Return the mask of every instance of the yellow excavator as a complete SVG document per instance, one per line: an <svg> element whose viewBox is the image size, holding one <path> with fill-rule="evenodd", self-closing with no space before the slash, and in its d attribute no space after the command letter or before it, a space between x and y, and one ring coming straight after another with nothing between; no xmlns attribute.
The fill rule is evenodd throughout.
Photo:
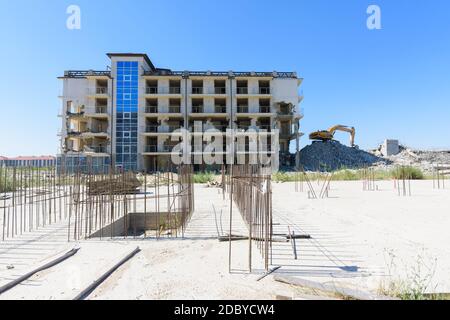
<svg viewBox="0 0 450 320"><path fill-rule="evenodd" d="M350 144L352 147L356 147L355 142L354 144L355 136L355 129L356 128L343 125L336 125L326 130L324 130L313 132L308 137L312 140L328 141L333 140L335 132L338 131L342 131L350 133Z"/></svg>

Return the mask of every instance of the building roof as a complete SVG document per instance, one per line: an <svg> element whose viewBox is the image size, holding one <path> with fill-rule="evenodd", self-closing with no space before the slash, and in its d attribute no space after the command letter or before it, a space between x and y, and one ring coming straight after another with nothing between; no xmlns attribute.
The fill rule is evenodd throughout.
<svg viewBox="0 0 450 320"><path fill-rule="evenodd" d="M107 56L110 58L115 56L136 57L143 57L144 59L151 68L151 69L155 69L155 67L149 58L147 54L137 53L107 53Z"/></svg>
<svg viewBox="0 0 450 320"><path fill-rule="evenodd" d="M149 58L147 54L141 53L107 53L108 58L117 57L143 57L152 70L144 71L143 76L178 76L182 77L197 76L230 77L260 77L283 78L297 79L302 80L302 78L298 78L296 72L282 72L272 71L266 72L244 71L186 71L174 71L170 69L162 68L156 68ZM69 78L84 78L87 76L104 76L111 77L111 71L77 70L70 70L65 72L63 77L59 77L60 79Z"/></svg>

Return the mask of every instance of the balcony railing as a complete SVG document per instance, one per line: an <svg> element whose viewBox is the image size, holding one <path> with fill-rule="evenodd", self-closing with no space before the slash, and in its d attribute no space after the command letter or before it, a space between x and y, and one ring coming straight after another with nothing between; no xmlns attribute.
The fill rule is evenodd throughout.
<svg viewBox="0 0 450 320"><path fill-rule="evenodd" d="M221 132L226 132L226 130L228 126L226 125L220 125L216 124L218 125L212 124L214 125L204 125L203 129L204 131L213 130L213 129L217 130Z"/></svg>
<svg viewBox="0 0 450 320"><path fill-rule="evenodd" d="M107 151L107 150L106 146L85 146L84 149L85 152L102 153L106 153Z"/></svg>
<svg viewBox="0 0 450 320"><path fill-rule="evenodd" d="M238 125L237 124L236 129L240 131L244 130L248 130L250 127L250 125Z"/></svg>
<svg viewBox="0 0 450 320"><path fill-rule="evenodd" d="M155 152L153 153L160 152L172 152L174 146L170 145L159 145L161 146L153 145L146 145L148 146L144 146L144 152Z"/></svg>
<svg viewBox="0 0 450 320"><path fill-rule="evenodd" d="M226 87L215 87L214 89L214 93L217 94L226 94Z"/></svg>
<svg viewBox="0 0 450 320"><path fill-rule="evenodd" d="M108 87L96 87L94 88L89 88L88 91L90 94L96 94L107 95L108 93Z"/></svg>
<svg viewBox="0 0 450 320"><path fill-rule="evenodd" d="M261 113L268 113L272 112L269 110L271 109L270 106L260 106L259 111Z"/></svg>
<svg viewBox="0 0 450 320"><path fill-rule="evenodd" d="M164 133L173 132L182 128L183 127L182 124L172 124L168 125L162 125L158 127L157 132L162 133Z"/></svg>
<svg viewBox="0 0 450 320"><path fill-rule="evenodd" d="M193 106L192 109L192 113L203 113L204 108L202 107L204 106Z"/></svg>
<svg viewBox="0 0 450 320"><path fill-rule="evenodd" d="M79 116L83 116L85 112L84 111L74 112L67 111L66 114L67 116L72 117Z"/></svg>
<svg viewBox="0 0 450 320"><path fill-rule="evenodd" d="M246 87L237 87L237 94L248 94L248 88Z"/></svg>
<svg viewBox="0 0 450 320"><path fill-rule="evenodd" d="M181 107L179 106L169 106L169 113L181 113Z"/></svg>
<svg viewBox="0 0 450 320"><path fill-rule="evenodd" d="M248 106L238 106L237 109L237 113L248 113L249 109Z"/></svg>
<svg viewBox="0 0 450 320"><path fill-rule="evenodd" d="M157 133L158 131L158 125L148 125L146 126L145 127L145 132L148 133Z"/></svg>
<svg viewBox="0 0 450 320"><path fill-rule="evenodd" d="M156 106L146 106L145 109L145 113L158 113L158 107Z"/></svg>
<svg viewBox="0 0 450 320"><path fill-rule="evenodd" d="M270 93L270 87L260 87L259 90L259 94L269 95Z"/></svg>
<svg viewBox="0 0 450 320"><path fill-rule="evenodd" d="M81 135L82 132L78 130L69 129L67 132L67 135L70 136L77 136Z"/></svg>
<svg viewBox="0 0 450 320"><path fill-rule="evenodd" d="M179 87L152 87L148 86L146 87L145 88L145 93L148 94L180 94L181 92L181 88Z"/></svg>
<svg viewBox="0 0 450 320"><path fill-rule="evenodd" d="M96 106L94 110L95 110L95 113L100 114L106 114L107 112L107 106Z"/></svg>
<svg viewBox="0 0 450 320"><path fill-rule="evenodd" d="M280 132L280 136L286 137L287 136L291 136L292 134L293 133L289 130L285 129L281 129Z"/></svg>
<svg viewBox="0 0 450 320"><path fill-rule="evenodd" d="M144 152L157 152L157 145L146 145L144 148Z"/></svg>
<svg viewBox="0 0 450 320"><path fill-rule="evenodd" d="M172 94L180 94L181 90L181 88L179 87L169 87L169 93Z"/></svg>
<svg viewBox="0 0 450 320"><path fill-rule="evenodd" d="M88 133L103 134L107 134L107 129L108 128L104 127L99 126L101 127L96 127L88 129L87 130L86 132Z"/></svg>
<svg viewBox="0 0 450 320"><path fill-rule="evenodd" d="M270 132L272 128L271 125L260 125L262 124L258 125L258 129L260 130L264 130Z"/></svg>
<svg viewBox="0 0 450 320"><path fill-rule="evenodd" d="M226 113L226 106L215 106L215 113Z"/></svg>
<svg viewBox="0 0 450 320"><path fill-rule="evenodd" d="M203 94L203 87L192 87L192 94Z"/></svg>
<svg viewBox="0 0 450 320"><path fill-rule="evenodd" d="M148 94L158 94L158 87L146 87L145 89L145 93Z"/></svg>

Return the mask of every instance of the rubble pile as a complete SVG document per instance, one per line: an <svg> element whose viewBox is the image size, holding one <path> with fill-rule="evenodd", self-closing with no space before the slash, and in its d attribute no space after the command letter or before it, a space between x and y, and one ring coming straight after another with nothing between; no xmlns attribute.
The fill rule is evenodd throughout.
<svg viewBox="0 0 450 320"><path fill-rule="evenodd" d="M300 151L300 163L306 171L331 171L345 168L350 169L356 169L379 164L384 165L388 165L390 161L365 151L343 145L337 141L317 141L307 146Z"/></svg>
<svg viewBox="0 0 450 320"><path fill-rule="evenodd" d="M407 165L419 167L425 171L432 171L434 166L441 164L442 165L446 165L450 164L450 151L435 151L415 150L411 149L401 146L400 148L401 152L399 154L387 157L386 158L394 164L397 165Z"/></svg>

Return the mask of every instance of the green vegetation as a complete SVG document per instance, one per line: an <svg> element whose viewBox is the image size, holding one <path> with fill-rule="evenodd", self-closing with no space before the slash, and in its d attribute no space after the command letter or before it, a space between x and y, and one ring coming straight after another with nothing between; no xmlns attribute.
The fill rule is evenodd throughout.
<svg viewBox="0 0 450 320"><path fill-rule="evenodd" d="M193 177L194 184L195 183L199 183L197 184L204 183L213 182L215 179L215 174L210 172L203 172L199 173L195 173Z"/></svg>
<svg viewBox="0 0 450 320"><path fill-rule="evenodd" d="M3 178L0 178L0 193L6 192L10 192L13 191L13 184L11 180L8 176L5 181L5 177L1 177Z"/></svg>
<svg viewBox="0 0 450 320"><path fill-rule="evenodd" d="M410 178L415 180L419 180L424 179L424 175L422 171L420 169L413 167L409 166L405 166L392 170L390 175L394 178L399 179L406 179Z"/></svg>
<svg viewBox="0 0 450 320"><path fill-rule="evenodd" d="M404 268L403 274L406 274L405 279L399 279L399 278L392 280L392 273L397 269L396 262L396 257L391 250L387 252L390 260L388 266L388 271L391 276L391 280L388 283L382 282L378 290L380 294L401 299L402 300L429 300L444 299L446 298L439 295L425 293L431 286L433 277L435 273L437 260L429 257L425 260L425 252L420 253L417 257L415 266L408 268Z"/></svg>
<svg viewBox="0 0 450 320"><path fill-rule="evenodd" d="M379 169L373 171L374 179L377 180L387 180L395 178L400 179L404 177L418 180L427 178L421 170L414 167L406 166L398 169L388 170ZM361 180L363 176L363 169L355 169L357 170L343 168L332 172L333 174L332 181L354 181ZM304 176L302 173L292 172L280 172L282 171L272 174L272 180L275 182L291 182L304 180ZM308 172L307 175L310 180L315 180L323 178L327 175L327 173L315 172Z"/></svg>

